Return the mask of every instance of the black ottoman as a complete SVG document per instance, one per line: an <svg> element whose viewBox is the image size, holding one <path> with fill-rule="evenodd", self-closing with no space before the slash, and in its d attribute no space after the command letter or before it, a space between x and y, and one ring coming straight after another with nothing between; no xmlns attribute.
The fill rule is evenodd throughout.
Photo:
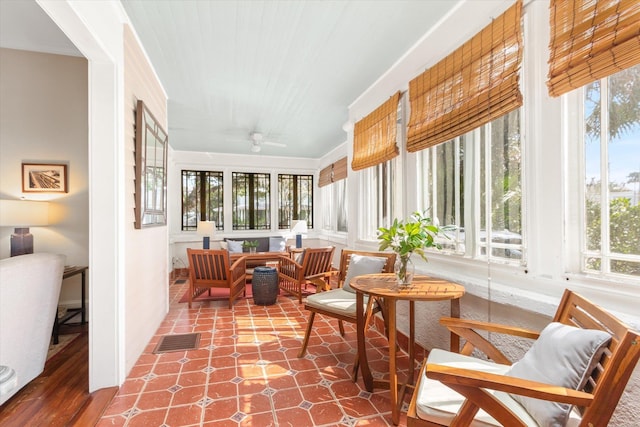
<svg viewBox="0 0 640 427"><path fill-rule="evenodd" d="M271 267L261 267L263 266L254 268L252 280L252 289L254 304L259 305L272 305L276 303L279 291L278 280L278 274L276 269Z"/></svg>

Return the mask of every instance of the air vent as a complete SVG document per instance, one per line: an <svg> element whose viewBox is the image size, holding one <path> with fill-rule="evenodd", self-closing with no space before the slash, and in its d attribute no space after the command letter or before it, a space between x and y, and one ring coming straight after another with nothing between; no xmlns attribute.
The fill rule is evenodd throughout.
<svg viewBox="0 0 640 427"><path fill-rule="evenodd" d="M168 335L163 336L153 352L155 354L178 351L197 349L200 341L200 333L189 333L191 334Z"/></svg>

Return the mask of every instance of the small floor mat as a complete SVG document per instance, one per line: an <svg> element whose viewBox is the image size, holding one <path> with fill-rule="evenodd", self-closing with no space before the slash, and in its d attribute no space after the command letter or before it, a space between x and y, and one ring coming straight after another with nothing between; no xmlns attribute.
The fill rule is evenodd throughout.
<svg viewBox="0 0 640 427"><path fill-rule="evenodd" d="M177 284L182 284L186 283L186 279L178 279L177 281L176 279L174 283Z"/></svg>
<svg viewBox="0 0 640 427"><path fill-rule="evenodd" d="M190 334L170 335L166 335L162 337L153 352L155 354L177 351L182 351L186 350L197 349L200 341L200 333L188 333Z"/></svg>

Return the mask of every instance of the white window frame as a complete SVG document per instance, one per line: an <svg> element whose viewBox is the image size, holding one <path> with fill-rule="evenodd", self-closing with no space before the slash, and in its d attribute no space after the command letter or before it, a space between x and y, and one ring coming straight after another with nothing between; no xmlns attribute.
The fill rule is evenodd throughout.
<svg viewBox="0 0 640 427"><path fill-rule="evenodd" d="M566 221L567 245L565 253L566 265L566 273L573 276L599 280L614 280L622 284L637 284L639 277L630 275L611 272L609 267L612 259L625 261L640 262L640 255L612 254L609 243L609 201L608 148L609 138L608 120L601 120L600 139L600 163L601 183L606 181L606 185L601 185L600 204L608 207L601 210L601 248L599 252L588 249L586 237L585 186L586 178L585 157L584 88L580 88L562 96L563 116L565 127L565 153L573 153L566 155L567 208ZM598 271L586 268L586 258L595 257L602 259L602 270ZM601 100L608 100L608 78L600 79L601 91ZM608 103L601 104L601 116L608 117Z"/></svg>
<svg viewBox="0 0 640 427"><path fill-rule="evenodd" d="M490 202L482 206L480 194L483 187L488 201L492 200L491 185L491 133L492 121L465 134L465 138L457 137L446 143L455 145L454 184L456 189L460 188L460 175L461 169L459 164L460 146L464 147L465 158L463 166L464 170L465 211L464 224L464 236L462 240L458 229L452 236L454 249L444 249L443 252L454 255L486 260L489 253L490 262L520 266L526 265L526 201L524 185L524 158L520 163L522 195L520 210L522 225L520 244L492 242L491 211ZM419 197L422 202L421 209L429 210L437 204L439 190L434 180L432 171L437 171L438 159L433 154L437 149L436 145L420 152L417 157L418 169L422 179ZM491 254L495 248L519 250L523 254L520 259L502 257ZM524 107L520 109L520 140L521 150L524 154L525 135L524 116ZM455 190L455 225L461 224L459 190ZM485 175L484 180L480 180L481 162L481 140L483 136L487 142L484 147ZM482 229L486 229L485 243L480 238ZM481 223L481 210L484 210L486 224ZM444 239L440 239L440 243L452 243ZM425 165L429 168L428 173L423 172ZM491 250L487 251L487 245Z"/></svg>
<svg viewBox="0 0 640 427"><path fill-rule="evenodd" d="M401 188L398 175L399 169L396 162L397 157L386 162L365 169L360 173L359 190L361 204L360 211L362 214L358 226L358 235L360 240L365 241L377 241L377 229L380 227L389 227L394 218L398 217L397 212L398 203L396 201Z"/></svg>
<svg viewBox="0 0 640 427"><path fill-rule="evenodd" d="M346 231L338 231L338 213L342 207L340 205L340 190L343 189L346 193L348 190L347 179L342 179L320 188L322 204L322 229L326 232L347 235L348 230ZM345 194L345 196L342 202L348 213L348 195Z"/></svg>

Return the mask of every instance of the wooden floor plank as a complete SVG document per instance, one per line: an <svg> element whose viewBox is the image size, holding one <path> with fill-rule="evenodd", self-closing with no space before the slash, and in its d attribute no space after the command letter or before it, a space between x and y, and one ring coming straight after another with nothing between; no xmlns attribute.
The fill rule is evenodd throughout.
<svg viewBox="0 0 640 427"><path fill-rule="evenodd" d="M95 425L117 391L117 387L100 390L92 394L88 392L88 326L65 325L60 333L80 333L79 337L71 342L64 349L47 361L43 373L17 393L0 408L0 426L21 427L27 425L44 425L54 427L59 427L75 425L84 427Z"/></svg>

